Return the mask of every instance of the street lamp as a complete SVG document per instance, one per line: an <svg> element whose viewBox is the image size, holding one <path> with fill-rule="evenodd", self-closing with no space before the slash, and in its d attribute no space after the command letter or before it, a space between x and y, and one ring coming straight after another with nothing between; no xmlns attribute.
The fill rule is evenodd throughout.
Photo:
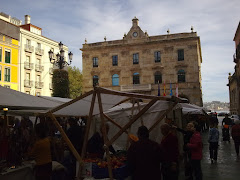
<svg viewBox="0 0 240 180"><path fill-rule="evenodd" d="M71 52L68 53L69 58L70 62L69 64L68 62L64 60L64 55L65 51L63 49L63 43L61 42L60 41L59 46L60 54L59 52L56 56L56 59L53 58L53 51L51 50L48 52L49 54L50 63L58 65L59 69L63 69L66 66L70 65L72 61L72 59L73 53Z"/></svg>

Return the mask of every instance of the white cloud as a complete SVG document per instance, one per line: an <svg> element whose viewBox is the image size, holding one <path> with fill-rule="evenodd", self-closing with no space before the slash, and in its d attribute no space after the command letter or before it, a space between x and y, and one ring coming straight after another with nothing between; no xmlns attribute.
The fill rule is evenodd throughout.
<svg viewBox="0 0 240 180"><path fill-rule="evenodd" d="M80 49L86 37L89 43L103 41L104 35L109 40L121 39L124 33L128 32L131 26L131 21L134 16L139 17L139 24L143 31L147 30L149 35L157 35L166 34L168 27L172 33L190 32L191 25L201 38L203 63L202 64L202 74L203 100L206 101L218 100L223 101L228 101L228 87L226 86L228 79L228 73L234 71L234 65L232 56L235 49L233 39L240 17L239 11L240 1L236 0L227 1L225 0L171 0L167 1L163 0L74 0L67 1L61 0L56 1L52 0L30 1L32 0L8 0L1 3L0 10L24 21L23 16L28 13L32 18L31 23L43 28L43 34L48 37L57 41L61 41L68 46L70 51L74 52L73 65L81 68L81 53Z"/></svg>

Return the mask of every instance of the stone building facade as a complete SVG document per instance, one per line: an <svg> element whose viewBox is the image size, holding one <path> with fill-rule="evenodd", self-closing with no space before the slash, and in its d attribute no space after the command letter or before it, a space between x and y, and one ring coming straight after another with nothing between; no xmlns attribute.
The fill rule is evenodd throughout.
<svg viewBox="0 0 240 180"><path fill-rule="evenodd" d="M169 95L172 88L172 94L176 94L176 87L178 87L178 92L179 96L188 98L191 103L202 106L201 68L202 60L200 38L196 32L185 33L171 34L169 32L165 35L149 36L147 32L142 31L138 24L138 19L135 17L132 21L132 26L130 30L121 40L107 41L95 43L84 43L82 49L83 79L83 90L86 92L93 89L93 85L97 85L115 90L131 92L136 92L154 95L158 95L158 90L160 86L160 95L162 96L165 88L165 94Z"/></svg>
<svg viewBox="0 0 240 180"><path fill-rule="evenodd" d="M232 114L240 114L240 21L239 23L233 40L235 43L235 52L233 56L233 60L236 64L235 66L235 70L233 75L229 74L229 81L228 86L229 86L230 112Z"/></svg>

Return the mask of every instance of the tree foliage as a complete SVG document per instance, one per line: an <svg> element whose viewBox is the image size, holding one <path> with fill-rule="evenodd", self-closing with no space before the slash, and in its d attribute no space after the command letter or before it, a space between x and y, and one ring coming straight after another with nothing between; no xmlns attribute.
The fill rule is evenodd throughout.
<svg viewBox="0 0 240 180"><path fill-rule="evenodd" d="M70 97L69 94L69 81L68 72L66 70L62 69L55 69L53 72L53 76L52 80L53 90L52 96L55 97L69 98Z"/></svg>
<svg viewBox="0 0 240 180"><path fill-rule="evenodd" d="M80 70L78 70L80 69L74 66L74 67L69 66L68 68L69 80L70 85L69 83L70 98L74 99L75 98L81 95L82 93L82 74Z"/></svg>

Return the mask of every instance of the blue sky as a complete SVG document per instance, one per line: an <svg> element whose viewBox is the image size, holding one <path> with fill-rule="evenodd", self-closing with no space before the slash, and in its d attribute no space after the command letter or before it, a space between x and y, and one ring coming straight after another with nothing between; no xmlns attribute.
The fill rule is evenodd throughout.
<svg viewBox="0 0 240 180"><path fill-rule="evenodd" d="M135 15L139 20L139 25L143 31L147 30L149 36L166 34L168 27L171 33L176 33L189 32L192 25L197 32L201 41L203 62L202 65L202 77L203 101L206 102L217 100L225 102L229 102L229 94L227 85L229 72L234 73L233 55L235 50L233 39L240 19L239 9L240 5L240 0L200 0L110 0L40 0L1 0L0 11L10 15L19 19L24 23L24 15L31 15L31 23L43 29L43 35L56 41L61 41L69 47L69 50L73 52L73 65L82 68L82 56L80 49L86 37L89 43L103 41L105 36L110 40L122 39L123 35L129 31L132 24L132 19Z"/></svg>

